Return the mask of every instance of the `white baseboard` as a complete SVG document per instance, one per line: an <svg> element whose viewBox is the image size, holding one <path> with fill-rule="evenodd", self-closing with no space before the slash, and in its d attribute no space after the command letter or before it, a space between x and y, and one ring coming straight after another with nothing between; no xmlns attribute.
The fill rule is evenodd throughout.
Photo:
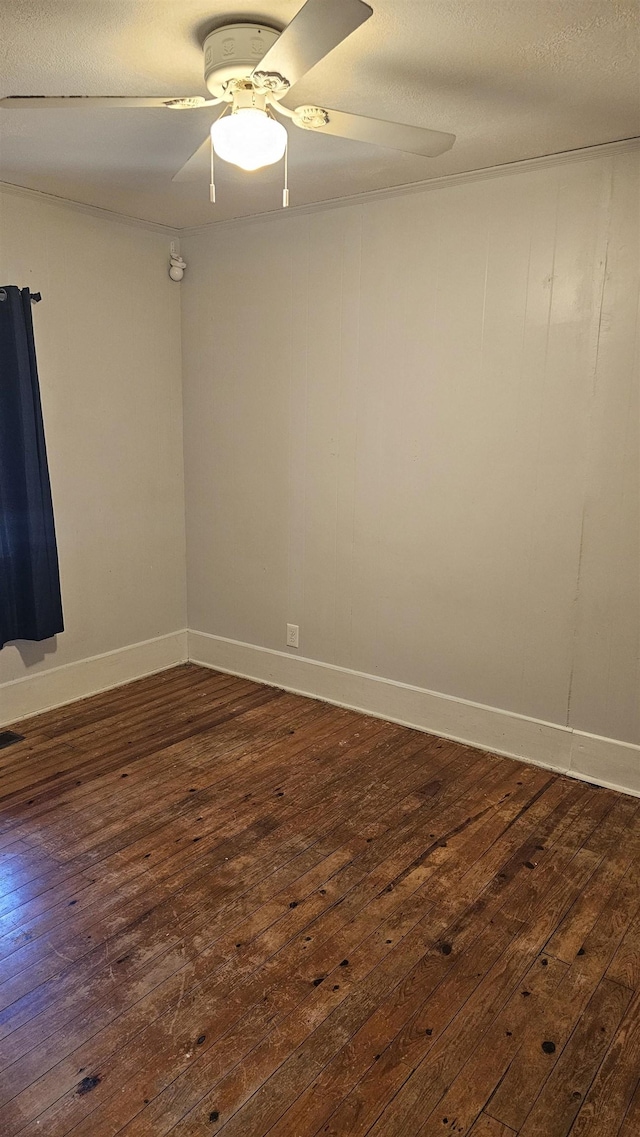
<svg viewBox="0 0 640 1137"><path fill-rule="evenodd" d="M392 721L482 749L538 765L609 788L640 796L640 746L598 736L405 684L282 652L191 630L187 632L189 661L221 671L231 673Z"/></svg>
<svg viewBox="0 0 640 1137"><path fill-rule="evenodd" d="M189 661L405 725L452 740L534 764L616 790L640 796L640 746L598 736L390 680L290 654L195 631L179 631L69 664L52 668L0 685L0 725L12 722Z"/></svg>
<svg viewBox="0 0 640 1137"><path fill-rule="evenodd" d="M10 723L71 702L187 661L187 632L182 630L65 665L58 666L10 681L0 687L0 724Z"/></svg>

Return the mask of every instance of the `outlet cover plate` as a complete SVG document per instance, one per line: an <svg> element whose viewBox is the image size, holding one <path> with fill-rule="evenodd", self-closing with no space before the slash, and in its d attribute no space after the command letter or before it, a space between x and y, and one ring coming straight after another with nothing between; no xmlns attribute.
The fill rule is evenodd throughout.
<svg viewBox="0 0 640 1137"><path fill-rule="evenodd" d="M297 648L299 647L299 625L287 624L286 640L286 644L288 647Z"/></svg>

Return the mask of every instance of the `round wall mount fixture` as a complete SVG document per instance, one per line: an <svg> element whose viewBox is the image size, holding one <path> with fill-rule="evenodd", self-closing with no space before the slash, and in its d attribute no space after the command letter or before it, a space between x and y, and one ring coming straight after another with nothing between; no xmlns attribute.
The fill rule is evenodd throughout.
<svg viewBox="0 0 640 1137"><path fill-rule="evenodd" d="M225 26L212 31L207 37L204 43L204 58L205 80L208 90L216 97L223 95L227 84L232 80L244 79L250 75L279 37L279 32L265 25L253 24L235 24Z"/></svg>

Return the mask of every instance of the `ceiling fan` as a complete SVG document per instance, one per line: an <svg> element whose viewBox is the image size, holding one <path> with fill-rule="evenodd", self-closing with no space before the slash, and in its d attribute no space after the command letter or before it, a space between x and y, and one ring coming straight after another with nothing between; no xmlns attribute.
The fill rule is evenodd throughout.
<svg viewBox="0 0 640 1137"><path fill-rule="evenodd" d="M428 157L436 157L452 147L456 136L452 134L314 106L299 106L291 109L283 103L301 77L374 14L371 7L362 0L307 0L282 33L264 24L234 23L215 28L204 41L204 75L210 98L199 96L185 98L69 95L65 96L11 96L0 100L2 108L49 107L121 107L125 108L164 107L174 110L189 110L224 104L221 112L211 126L209 136L174 177L174 181L190 180L200 175L203 153L210 151L210 200L215 202L214 155L247 170L255 170L285 159L284 206L289 204L286 163L288 134L278 116L285 117L302 129L369 143Z"/></svg>

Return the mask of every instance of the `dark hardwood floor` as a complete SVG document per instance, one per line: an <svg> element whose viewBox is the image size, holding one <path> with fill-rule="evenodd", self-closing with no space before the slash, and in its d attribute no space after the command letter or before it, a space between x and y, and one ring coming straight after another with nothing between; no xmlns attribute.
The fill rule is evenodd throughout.
<svg viewBox="0 0 640 1137"><path fill-rule="evenodd" d="M163 1137L313 1137L432 1137L450 1134L483 1137L639 1137L640 1126L640 801L388 723L193 666L184 666L14 725L26 739L0 751L0 1131L4 1135Z"/></svg>

